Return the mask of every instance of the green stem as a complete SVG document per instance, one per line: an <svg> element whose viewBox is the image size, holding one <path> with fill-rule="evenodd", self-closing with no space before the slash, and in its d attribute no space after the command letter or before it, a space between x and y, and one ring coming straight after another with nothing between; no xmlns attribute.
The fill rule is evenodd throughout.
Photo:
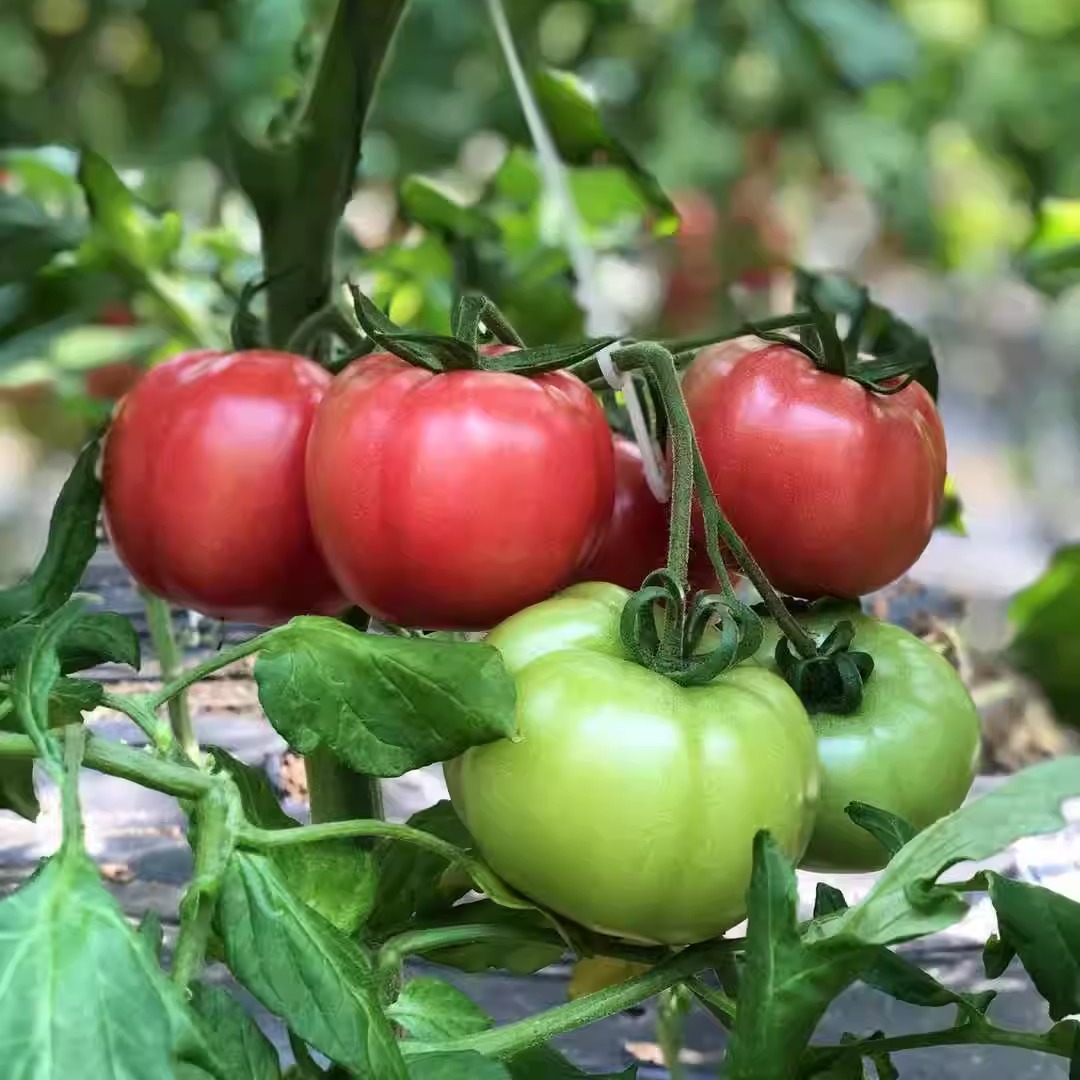
<svg viewBox="0 0 1080 1080"><path fill-rule="evenodd" d="M476 1034L436 1043L404 1042L402 1052L408 1057L421 1054L474 1051L489 1057L506 1058L546 1042L561 1034L592 1023L639 1004L709 966L717 948L717 942L706 942L688 948L639 976L551 1009L529 1018Z"/></svg>
<svg viewBox="0 0 1080 1080"><path fill-rule="evenodd" d="M184 671L148 698L148 708L156 710L189 687L217 671L248 656L262 648L276 631L271 630L217 653L208 660Z"/></svg>
<svg viewBox="0 0 1080 1080"><path fill-rule="evenodd" d="M195 864L193 876L180 904L180 926L172 967L172 978L178 986L186 988L201 971L212 927L213 916L221 889L224 874L235 845L235 839L242 816L238 792L232 784L217 783L200 797L194 812L196 827L194 845Z"/></svg>
<svg viewBox="0 0 1080 1080"><path fill-rule="evenodd" d="M237 840L239 847L260 851L265 851L298 844L317 843L335 839L362 837L381 837L411 843L439 855L453 863L460 863L467 858L460 848L425 831L377 819L355 820L338 820L319 824L283 829L268 829L245 824L240 828Z"/></svg>
<svg viewBox="0 0 1080 1080"><path fill-rule="evenodd" d="M184 799L195 799L219 782L214 778L190 766L163 761L144 750L138 750L113 741L88 735L82 761L83 766L114 776ZM38 750L30 736L0 732L0 758L34 758L39 756Z"/></svg>
<svg viewBox="0 0 1080 1080"><path fill-rule="evenodd" d="M148 621L151 641L160 666L162 682L168 684L174 680L182 669L182 658L176 640L172 622L170 605L166 601L145 589L140 589ZM172 732L185 754L195 762L199 757L199 746L184 695L182 690L169 698L167 702Z"/></svg>
<svg viewBox="0 0 1080 1080"><path fill-rule="evenodd" d="M915 1049L957 1045L994 1045L1050 1054L1069 1058L1071 1051L1064 1046L1052 1041L1044 1034L1011 1031L983 1021L930 1032L919 1032L906 1035L867 1040L832 1046L815 1045L812 1049L815 1059L820 1054L822 1060L834 1054L838 1057L851 1054L892 1053Z"/></svg>
<svg viewBox="0 0 1080 1080"><path fill-rule="evenodd" d="M164 756L171 756L176 744L171 726L158 718L148 706L149 697L140 695L116 695L105 691L102 698L103 705L128 717L142 730L157 751Z"/></svg>
<svg viewBox="0 0 1080 1080"><path fill-rule="evenodd" d="M715 1018L726 1030L730 1030L734 1023L736 1011L736 1002L724 992L708 985L700 976L696 975L686 981L686 986L707 1012Z"/></svg>
<svg viewBox="0 0 1080 1080"><path fill-rule="evenodd" d="M705 347L746 336L755 336L780 330L810 325L814 320L810 312L802 311L741 324L737 328L693 338L664 340L660 343L671 353L695 352Z"/></svg>
<svg viewBox="0 0 1080 1080"><path fill-rule="evenodd" d="M380 819L383 812L381 785L378 779L355 772L343 764L327 749L320 747L305 756L305 764L309 794L311 819L314 824L344 821L351 819Z"/></svg>
<svg viewBox="0 0 1080 1080"><path fill-rule="evenodd" d="M86 729L81 725L72 725L64 730L64 774L61 793L62 831L62 848L72 851L83 852L83 823L81 815L79 797L79 774L84 752L86 737Z"/></svg>

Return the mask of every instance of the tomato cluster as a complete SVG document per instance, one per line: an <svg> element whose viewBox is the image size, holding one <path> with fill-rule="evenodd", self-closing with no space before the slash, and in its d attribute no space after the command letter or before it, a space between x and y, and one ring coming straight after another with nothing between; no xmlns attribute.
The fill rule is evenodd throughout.
<svg viewBox="0 0 1080 1080"><path fill-rule="evenodd" d="M445 767L453 802L492 868L532 899L595 930L644 941L683 944L720 934L743 918L753 835L766 828L788 857L819 869L869 869L884 862L884 849L844 813L853 800L880 806L920 829L956 807L970 788L978 746L978 718L957 673L928 646L904 631L855 614L853 648L870 655L875 666L858 710L848 716L811 712L774 666L779 629L770 622L760 652L702 685L682 686L631 656L619 620L632 590L667 558L669 509L649 491L638 446L612 434L587 384L565 370L532 376L483 369L432 371L384 352L354 362L335 378L302 356L264 351L188 353L147 372L118 408L104 451L105 520L121 558L141 584L170 600L218 617L273 624L305 612L339 613L350 603L387 622L433 629L487 629L516 683L519 737L470 749ZM684 392L703 462L721 506L766 575L782 591L797 597L856 597L906 572L928 542L944 487L945 443L934 403L917 383L876 390L817 367L798 349L743 340L701 351L683 380ZM692 547L691 586L715 591L698 518ZM837 620L817 610L804 621L808 635L820 642Z"/></svg>

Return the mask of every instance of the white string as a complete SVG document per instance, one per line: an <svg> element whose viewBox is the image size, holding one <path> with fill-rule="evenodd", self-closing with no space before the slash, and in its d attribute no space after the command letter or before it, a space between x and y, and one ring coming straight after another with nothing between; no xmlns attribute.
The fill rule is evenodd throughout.
<svg viewBox="0 0 1080 1080"><path fill-rule="evenodd" d="M598 267L594 251L585 239L582 225L563 164L554 141L533 96L512 36L501 0L487 0L488 10L536 149L546 190L558 205L560 222L577 281L576 298L586 316L586 331L591 337L618 332L620 319L599 285ZM629 375L619 372L610 355L619 344L612 344L596 355L607 384L623 394L633 433L641 452L645 477L650 490L658 501L665 502L670 498L667 476L650 433L635 383Z"/></svg>

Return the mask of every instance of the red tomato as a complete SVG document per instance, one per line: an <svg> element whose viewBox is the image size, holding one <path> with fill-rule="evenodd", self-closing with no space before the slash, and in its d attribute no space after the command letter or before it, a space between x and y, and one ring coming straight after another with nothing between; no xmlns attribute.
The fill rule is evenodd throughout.
<svg viewBox="0 0 1080 1080"><path fill-rule="evenodd" d="M140 584L175 603L219 618L273 625L300 613L337 613L345 605L316 548L308 516L304 486L304 457L308 434L318 404L332 379L312 361L286 353L257 350L227 354L208 350L184 354L149 370L119 405L106 440L103 463L104 502L107 527L120 558Z"/></svg>
<svg viewBox="0 0 1080 1080"><path fill-rule="evenodd" d="M851 380L822 372L800 351L777 344L748 353L726 344L702 350L688 371L682 385L709 475L723 509L776 588L804 599L828 595L853 598L886 585L908 570L926 547L937 517L944 489L946 450L941 422L932 400L922 386L914 383L893 396L877 395Z"/></svg>
<svg viewBox="0 0 1080 1080"><path fill-rule="evenodd" d="M534 377L469 370L432 374L387 354L376 354L351 365L337 380L317 412L308 449L308 495L315 530L331 568L351 600L379 618L402 625L441 629L483 629L566 586L583 560L591 556L613 505L614 470L611 439L601 407L581 380L563 371Z"/></svg>
<svg viewBox="0 0 1080 1080"><path fill-rule="evenodd" d="M658 501L650 490L645 475L641 451L635 441L617 435L613 441L615 467L615 490L613 510L599 547L593 556L576 576L576 580L609 582L636 591L648 573L666 564L669 527L669 504Z"/></svg>
<svg viewBox="0 0 1080 1080"><path fill-rule="evenodd" d="M99 325L107 326L126 327L134 326L137 322L130 307L122 302L111 302L104 305L99 314L97 321Z"/></svg>
<svg viewBox="0 0 1080 1080"><path fill-rule="evenodd" d="M613 440L615 459L615 496L613 510L598 550L575 577L576 582L597 581L613 583L632 590L638 590L647 574L666 565L670 519L670 503L657 501L648 485L640 449L635 441L616 435ZM692 590L720 592L720 584L713 569L702 537L691 542L688 572L689 584ZM728 557L727 562L735 584L739 579L737 565Z"/></svg>

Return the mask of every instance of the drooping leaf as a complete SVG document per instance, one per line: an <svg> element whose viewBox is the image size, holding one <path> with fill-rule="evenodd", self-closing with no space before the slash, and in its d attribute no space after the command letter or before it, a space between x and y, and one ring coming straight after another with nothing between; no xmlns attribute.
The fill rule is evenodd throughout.
<svg viewBox="0 0 1080 1080"><path fill-rule="evenodd" d="M797 1073L797 1066L810 1037L830 1002L860 974L871 954L856 941L827 941L810 944L802 939L797 922L797 890L793 868L764 831L755 837L753 870L748 895L748 928L738 1005L728 1058L728 1074L732 1080L782 1080Z"/></svg>
<svg viewBox="0 0 1080 1080"><path fill-rule="evenodd" d="M1000 951L1004 955L1018 955L1039 993L1048 1001L1050 1019L1057 1020L1080 1012L1080 904L1043 887L1009 879L995 873L987 872L988 891L997 914ZM1005 969L999 964L995 966L998 975Z"/></svg>
<svg viewBox="0 0 1080 1080"><path fill-rule="evenodd" d="M419 846L383 840L375 848L377 875L376 899L368 930L374 937L384 937L405 927L413 919L445 914L471 887L471 882L462 875L448 874L447 860ZM407 824L464 849L471 848L472 838L447 799L412 815Z"/></svg>
<svg viewBox="0 0 1080 1080"><path fill-rule="evenodd" d="M8 626L15 621L49 614L61 606L75 591L97 546L97 522L101 496L101 485L95 473L99 452L99 442L93 441L82 451L60 493L51 517L46 549L34 570L26 580L0 593L0 626Z"/></svg>
<svg viewBox="0 0 1080 1080"><path fill-rule="evenodd" d="M860 802L854 802L845 807L845 812L854 823L875 837L891 858L910 840L917 835L917 830L909 823L889 812Z"/></svg>
<svg viewBox="0 0 1080 1080"><path fill-rule="evenodd" d="M424 1054L410 1059L408 1063L408 1080L512 1080L512 1075L502 1063L485 1057L475 1051Z"/></svg>
<svg viewBox="0 0 1080 1080"><path fill-rule="evenodd" d="M216 1061L229 1080L279 1080L281 1073L278 1055L272 1044L249 1015L233 996L221 987L197 982L191 986L191 1004L206 1042L212 1047Z"/></svg>
<svg viewBox="0 0 1080 1080"><path fill-rule="evenodd" d="M1048 568L1037 581L1014 597L1008 614L1015 629L1009 648L1009 656L1018 668L1041 686L1059 720L1080 727L1080 685L1075 675L1080 668L1080 625L1075 615L1080 608L1080 543L1063 547L1056 552Z"/></svg>
<svg viewBox="0 0 1080 1080"><path fill-rule="evenodd" d="M124 915L100 881L97 870L81 850L68 846L17 892L0 903L0 983L4 988L4 1007L0 1011L0 1043L7 1063L17 1063L25 1077L107 1077L123 1080L173 1076L179 1061L190 1061L217 1080L230 1080L211 1060L177 988L163 975L146 943L130 928Z"/></svg>
<svg viewBox="0 0 1080 1080"><path fill-rule="evenodd" d="M617 1073L596 1074L583 1071L550 1046L538 1046L522 1052L509 1059L506 1063L512 1080L596 1080L634 1080L637 1075L637 1066L631 1066Z"/></svg>
<svg viewBox="0 0 1080 1080"><path fill-rule="evenodd" d="M1060 806L1065 799L1080 795L1080 757L1067 757L1028 768L999 787L925 829L894 856L867 897L859 905L807 929L808 941L844 937L868 944L889 945L944 929L962 918L969 907L956 891L935 883L947 867L963 861L977 861L996 853L1018 838L1053 832L1064 824Z"/></svg>
<svg viewBox="0 0 1080 1080"><path fill-rule="evenodd" d="M331 618L299 617L274 633L260 654L254 670L261 704L275 729L298 751L305 754L321 744L356 771L385 778L456 756L469 747L513 734L515 725L514 686L496 649L488 645L362 634Z"/></svg>
<svg viewBox="0 0 1080 1080"><path fill-rule="evenodd" d="M460 990L437 978L415 977L406 982L397 998L386 1010L387 1015L413 1038L423 1042L436 1042L474 1034L490 1027L492 1022L489 1016Z"/></svg>
<svg viewBox="0 0 1080 1080"><path fill-rule="evenodd" d="M376 880L373 856L352 840L345 839L276 848L269 854L297 898L311 907L345 934L352 934L357 930L369 913L373 904ZM245 765L220 748L211 747L207 750L217 768L229 773L238 786L247 821L262 827L276 829L296 827L300 824L282 809L264 770Z"/></svg>
<svg viewBox="0 0 1080 1080"><path fill-rule="evenodd" d="M464 204L431 179L417 175L410 175L403 180L400 189L401 212L408 219L437 232L445 232L456 238L473 238L498 235L497 225L478 207Z"/></svg>
<svg viewBox="0 0 1080 1080"><path fill-rule="evenodd" d="M660 235L669 235L678 227L678 217L673 205L654 177L642 167L626 147L608 132L598 107L584 83L571 73L550 68L537 70L533 78L533 90L562 157L569 165L616 165L626 170L655 214L654 230Z"/></svg>
<svg viewBox="0 0 1080 1080"><path fill-rule="evenodd" d="M229 968L237 978L268 1010L282 1017L296 1035L327 1056L358 1073L393 1080L406 1080L407 1073L391 1028L379 1006L371 962L365 950L295 896L275 864L267 856L237 851L226 870L214 922Z"/></svg>
<svg viewBox="0 0 1080 1080"><path fill-rule="evenodd" d="M491 938L435 950L425 955L429 961L454 967L467 972L501 970L520 975L530 974L559 961L566 951L565 942L554 936L549 919L538 910L523 910L505 907L487 899L455 906L448 912L438 914L435 919L440 926L467 925L481 925L495 930Z"/></svg>

